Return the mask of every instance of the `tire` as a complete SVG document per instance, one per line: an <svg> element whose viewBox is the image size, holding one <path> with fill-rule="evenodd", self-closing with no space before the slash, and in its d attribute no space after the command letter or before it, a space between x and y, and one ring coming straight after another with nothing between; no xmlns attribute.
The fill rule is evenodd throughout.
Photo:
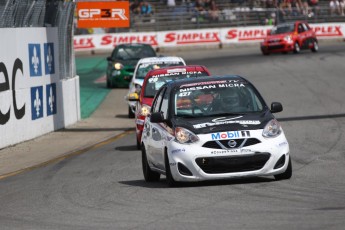
<svg viewBox="0 0 345 230"><path fill-rule="evenodd" d="M262 54L266 56L267 55L269 55L269 52L262 49L262 51L261 49Z"/></svg>
<svg viewBox="0 0 345 230"><path fill-rule="evenodd" d="M275 179L278 180L286 180L291 178L292 176L292 168L291 157L289 157L289 161L288 166L285 172L284 172L280 174L274 175Z"/></svg>
<svg viewBox="0 0 345 230"><path fill-rule="evenodd" d="M294 45L294 49L293 52L297 54L298 53L300 53L300 47L297 41Z"/></svg>
<svg viewBox="0 0 345 230"><path fill-rule="evenodd" d="M176 187L178 184L179 183L175 181L171 173L169 161L168 156L166 151L164 157L165 158L165 162L166 176L166 180L169 187Z"/></svg>
<svg viewBox="0 0 345 230"><path fill-rule="evenodd" d="M313 47L311 49L312 52L318 52L319 48L318 46L318 42L314 40L313 43Z"/></svg>
<svg viewBox="0 0 345 230"><path fill-rule="evenodd" d="M112 84L111 84L110 80L107 79L107 88L112 88Z"/></svg>
<svg viewBox="0 0 345 230"><path fill-rule="evenodd" d="M145 147L144 146L140 149L142 149L142 167L144 178L146 182L155 182L160 180L160 174L156 172L152 171L148 163L146 153Z"/></svg>
<svg viewBox="0 0 345 230"><path fill-rule="evenodd" d="M128 107L128 118L134 118L135 116L135 115L132 111L129 105Z"/></svg>
<svg viewBox="0 0 345 230"><path fill-rule="evenodd" d="M141 144L136 137L136 146L139 151L141 148Z"/></svg>

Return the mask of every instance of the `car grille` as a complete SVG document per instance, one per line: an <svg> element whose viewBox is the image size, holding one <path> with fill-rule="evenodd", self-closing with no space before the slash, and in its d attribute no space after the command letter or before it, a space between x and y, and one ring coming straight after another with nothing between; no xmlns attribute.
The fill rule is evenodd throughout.
<svg viewBox="0 0 345 230"><path fill-rule="evenodd" d="M271 39L273 40L269 40L268 43L274 43L281 42L281 39Z"/></svg>
<svg viewBox="0 0 345 230"><path fill-rule="evenodd" d="M270 50L274 50L283 49L284 47L284 45L275 45L273 46L269 46L267 47L269 51Z"/></svg>
<svg viewBox="0 0 345 230"><path fill-rule="evenodd" d="M195 160L197 164L205 173L210 174L232 173L239 172L244 172L260 170L266 163L270 157L270 153L258 153L248 156L241 156L219 157L208 157L198 158Z"/></svg>
<svg viewBox="0 0 345 230"><path fill-rule="evenodd" d="M230 147L229 142L231 139L224 140L210 141L206 142L202 147L216 149L231 149L236 148L245 147L261 143L258 139L254 138L246 138L242 139L234 139L233 141L237 142L236 143L236 145L232 145L232 147Z"/></svg>
<svg viewBox="0 0 345 230"><path fill-rule="evenodd" d="M132 68L126 68L124 69L125 71L133 73L135 69L131 67Z"/></svg>

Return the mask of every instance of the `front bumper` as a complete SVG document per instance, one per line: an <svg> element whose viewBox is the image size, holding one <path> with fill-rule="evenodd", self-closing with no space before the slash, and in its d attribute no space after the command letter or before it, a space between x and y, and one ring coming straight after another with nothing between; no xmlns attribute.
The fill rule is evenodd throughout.
<svg viewBox="0 0 345 230"><path fill-rule="evenodd" d="M262 43L261 46L261 50L264 52L269 52L267 53L274 52L286 52L293 51L294 49L294 44L292 43L282 42L278 42L280 43Z"/></svg>
<svg viewBox="0 0 345 230"><path fill-rule="evenodd" d="M131 72L124 70L113 70L111 74L111 76L107 77L110 79L108 79L114 87L121 87L125 88L129 87L129 84L133 76L133 72Z"/></svg>
<svg viewBox="0 0 345 230"><path fill-rule="evenodd" d="M283 173L287 168L289 160L289 146L284 134L284 132L277 137L272 139L266 139L261 136L260 143L245 147L233 149L215 149L202 147L203 143L208 140L200 138L199 143L187 145L178 143L174 141L169 141L167 147L171 173L176 181L197 181L223 179L227 179L244 177L269 176Z"/></svg>
<svg viewBox="0 0 345 230"><path fill-rule="evenodd" d="M145 117L141 115L137 115L136 119L135 123L136 121L136 136L138 141L141 142L141 139L144 127L145 119Z"/></svg>

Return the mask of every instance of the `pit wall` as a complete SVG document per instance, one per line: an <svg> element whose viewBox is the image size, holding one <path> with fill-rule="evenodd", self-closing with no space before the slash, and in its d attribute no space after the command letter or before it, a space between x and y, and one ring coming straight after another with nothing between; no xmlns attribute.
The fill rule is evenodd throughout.
<svg viewBox="0 0 345 230"><path fill-rule="evenodd" d="M56 27L51 28L1 28L0 49L0 149L12 145L22 142L65 127L73 124L80 120L80 109L79 76L60 76L59 67L59 54L58 31Z"/></svg>
<svg viewBox="0 0 345 230"><path fill-rule="evenodd" d="M76 52L83 51L92 51L99 52L112 50L118 43L147 43L157 48L171 48L175 49L184 48L190 46L198 46L202 47L209 46L218 46L220 47L233 44L235 45L239 44L258 43L262 41L266 35L268 30L272 28L272 26L256 26L254 27L237 27L229 28L207 29L189 30L171 31L149 32L127 33L98 34L86 35L80 35L74 36L74 48ZM316 33L318 39L345 39L345 23L325 23L321 24L309 24Z"/></svg>

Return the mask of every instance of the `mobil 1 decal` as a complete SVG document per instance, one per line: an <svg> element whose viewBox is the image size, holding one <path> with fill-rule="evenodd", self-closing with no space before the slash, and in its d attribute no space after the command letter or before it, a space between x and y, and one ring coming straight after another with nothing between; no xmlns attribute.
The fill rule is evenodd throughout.
<svg viewBox="0 0 345 230"><path fill-rule="evenodd" d="M36 87L31 87L31 102L32 120L34 120L39 119L43 117L43 86L40 86Z"/></svg>
<svg viewBox="0 0 345 230"><path fill-rule="evenodd" d="M57 84L54 83L46 85L46 98L47 116L49 116L55 114L56 114L57 107L56 104L56 85Z"/></svg>
<svg viewBox="0 0 345 230"><path fill-rule="evenodd" d="M56 73L55 72L55 66L54 61L55 63L54 48L54 43L45 43L44 46L44 54L45 70L45 74L47 75Z"/></svg>
<svg viewBox="0 0 345 230"><path fill-rule="evenodd" d="M38 77L42 76L42 68L41 51L40 44L28 44L29 54L29 61L30 77Z"/></svg>

